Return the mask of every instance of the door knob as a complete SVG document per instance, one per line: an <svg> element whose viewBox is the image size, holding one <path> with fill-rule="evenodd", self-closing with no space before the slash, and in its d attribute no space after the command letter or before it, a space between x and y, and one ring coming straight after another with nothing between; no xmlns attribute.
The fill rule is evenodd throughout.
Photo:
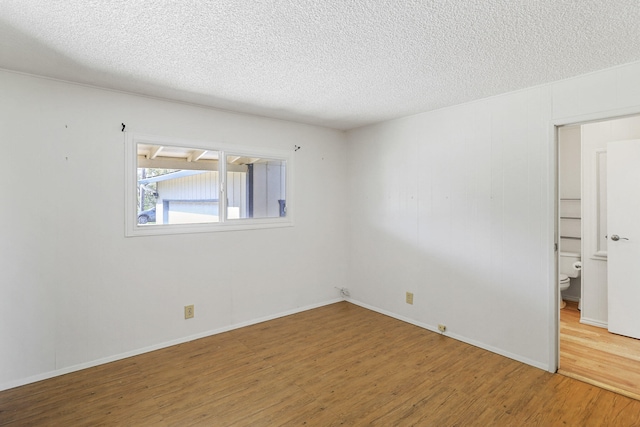
<svg viewBox="0 0 640 427"><path fill-rule="evenodd" d="M630 240L627 238L621 237L615 234L614 234L612 235L611 236L611 240L615 241L624 240Z"/></svg>

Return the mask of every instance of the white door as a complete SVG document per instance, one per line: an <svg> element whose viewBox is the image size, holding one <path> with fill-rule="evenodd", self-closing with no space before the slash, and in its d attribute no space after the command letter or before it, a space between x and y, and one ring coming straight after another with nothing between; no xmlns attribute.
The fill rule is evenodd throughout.
<svg viewBox="0 0 640 427"><path fill-rule="evenodd" d="M640 339L640 140L627 140L607 143L607 198L608 266L608 328L610 332Z"/></svg>

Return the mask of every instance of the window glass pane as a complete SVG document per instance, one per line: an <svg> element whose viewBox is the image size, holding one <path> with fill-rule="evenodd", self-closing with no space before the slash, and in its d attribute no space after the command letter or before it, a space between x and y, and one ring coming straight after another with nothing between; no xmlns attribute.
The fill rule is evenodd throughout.
<svg viewBox="0 0 640 427"><path fill-rule="evenodd" d="M226 185L227 195L227 219L286 217L286 161L278 159L273 159L232 155L226 155L227 177Z"/></svg>
<svg viewBox="0 0 640 427"><path fill-rule="evenodd" d="M138 205L137 222L139 226L170 224L186 224L219 222L219 169L218 165L219 153L215 151L191 148L144 144L137 144L137 199Z"/></svg>

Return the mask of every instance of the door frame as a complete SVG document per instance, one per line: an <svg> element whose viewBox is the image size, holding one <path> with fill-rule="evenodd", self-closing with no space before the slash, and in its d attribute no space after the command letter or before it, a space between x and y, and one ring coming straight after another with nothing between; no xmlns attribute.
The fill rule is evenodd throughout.
<svg viewBox="0 0 640 427"><path fill-rule="evenodd" d="M640 115L640 105L631 107L613 110L607 110L595 113L551 120L550 131L550 161L551 183L549 191L552 199L551 210L553 229L553 244L550 249L551 257L551 289L548 306L552 307L549 338L550 342L550 361L549 372L556 373L559 367L560 355L560 301L561 303L559 284L559 258L560 254L559 247L560 242L559 233L560 215L559 208L560 204L559 181L559 127L570 125L581 125L630 117Z"/></svg>

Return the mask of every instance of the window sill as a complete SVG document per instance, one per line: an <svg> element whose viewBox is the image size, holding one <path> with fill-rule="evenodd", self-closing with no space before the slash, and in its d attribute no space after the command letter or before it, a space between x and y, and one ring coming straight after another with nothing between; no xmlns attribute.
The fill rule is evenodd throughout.
<svg viewBox="0 0 640 427"><path fill-rule="evenodd" d="M294 221L282 218L273 218L271 219L241 220L229 220L223 223L184 224L135 225L127 228L126 237L146 236L172 235L179 234L207 233L250 230L266 229L290 227L294 226Z"/></svg>

